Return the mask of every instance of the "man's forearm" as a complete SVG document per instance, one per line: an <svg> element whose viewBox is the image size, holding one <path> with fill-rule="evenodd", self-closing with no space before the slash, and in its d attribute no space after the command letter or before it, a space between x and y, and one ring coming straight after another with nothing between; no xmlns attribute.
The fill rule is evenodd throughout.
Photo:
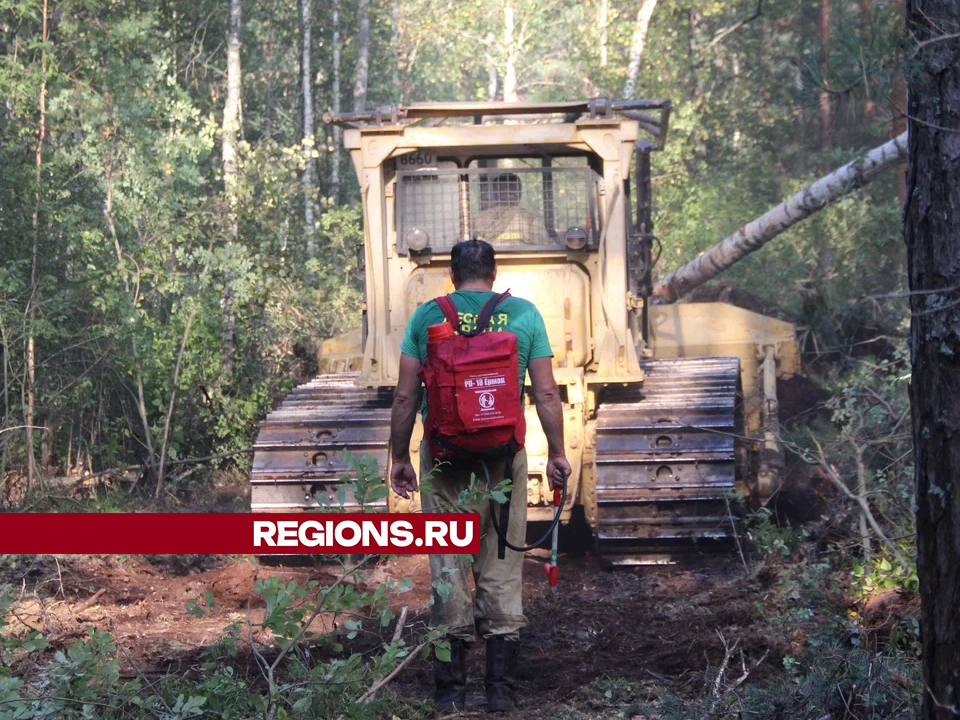
<svg viewBox="0 0 960 720"><path fill-rule="evenodd" d="M551 457L565 456L563 429L563 410L558 389L555 385L553 390L543 392L535 396L537 414L548 443L548 452Z"/></svg>
<svg viewBox="0 0 960 720"><path fill-rule="evenodd" d="M393 460L409 462L410 458L409 447L420 399L420 393L418 392L411 396L398 393L394 399L391 416L391 451Z"/></svg>

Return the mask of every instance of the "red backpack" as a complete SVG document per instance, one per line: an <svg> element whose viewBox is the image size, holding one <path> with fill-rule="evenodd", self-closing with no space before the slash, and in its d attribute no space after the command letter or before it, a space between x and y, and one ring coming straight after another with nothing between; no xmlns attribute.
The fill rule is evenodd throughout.
<svg viewBox="0 0 960 720"><path fill-rule="evenodd" d="M495 309L509 295L509 291L494 296L484 305L473 332L462 332L456 308L448 296L437 297L436 301L457 335L440 326L442 338L428 338L426 360L419 375L426 387L428 404L425 431L433 459L472 457L503 457L513 455L524 446L525 427L518 373L517 336L511 332L485 332Z"/></svg>

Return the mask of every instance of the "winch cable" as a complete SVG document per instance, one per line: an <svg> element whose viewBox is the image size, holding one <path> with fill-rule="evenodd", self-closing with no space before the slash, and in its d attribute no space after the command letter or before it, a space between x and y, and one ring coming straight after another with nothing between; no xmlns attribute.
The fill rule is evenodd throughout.
<svg viewBox="0 0 960 720"><path fill-rule="evenodd" d="M556 508L554 516L545 534L534 543L524 546L518 546L511 543L506 536L509 528L502 530L496 519L497 504L492 498L488 500L490 508L492 525L501 543L512 550L523 553L541 546L547 539L552 537L553 532L559 523L561 514L567 498L567 482L568 476L564 474L562 486L560 503ZM479 460L486 479L486 487L488 491L492 490L489 470L485 461ZM506 459L507 464L512 459Z"/></svg>

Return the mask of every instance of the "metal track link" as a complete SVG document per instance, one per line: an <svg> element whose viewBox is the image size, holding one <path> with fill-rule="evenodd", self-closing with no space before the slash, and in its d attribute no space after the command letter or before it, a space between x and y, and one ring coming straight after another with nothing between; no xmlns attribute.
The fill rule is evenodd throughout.
<svg viewBox="0 0 960 720"><path fill-rule="evenodd" d="M358 373L341 373L320 376L292 391L277 410L269 414L263 422L256 442L251 477L251 510L256 511L293 511L318 506L313 495L322 493L334 498L343 476L352 474L341 456L343 449L355 455L369 454L377 458L381 477L387 470L392 389L359 387L355 383ZM357 505L355 500L349 493L344 504L346 508ZM385 505L386 500L382 500L376 505Z"/></svg>
<svg viewBox="0 0 960 720"><path fill-rule="evenodd" d="M604 559L614 564L663 563L676 553L694 550L725 549L733 528L726 497L735 489L736 473L735 437L739 428L739 359L735 357L652 359L641 363L646 377L641 387L609 387L604 390L597 414L596 456L598 512L598 548Z"/></svg>

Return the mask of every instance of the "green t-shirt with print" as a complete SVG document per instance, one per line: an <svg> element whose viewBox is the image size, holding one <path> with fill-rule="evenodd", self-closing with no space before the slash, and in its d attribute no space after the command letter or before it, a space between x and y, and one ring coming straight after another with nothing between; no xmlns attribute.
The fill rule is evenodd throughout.
<svg viewBox="0 0 960 720"><path fill-rule="evenodd" d="M533 303L523 299L511 296L502 301L494 313L488 327L493 332L512 332L517 336L519 384L523 388L529 360L553 356L543 318ZM427 326L444 322L445 316L436 301L432 300L417 308L409 322L400 349L403 354L417 359L422 363L426 362ZM491 291L456 291L449 296L458 311L460 322L460 330L468 332L473 330L484 305L495 294ZM424 394L422 413L426 418L426 395Z"/></svg>

